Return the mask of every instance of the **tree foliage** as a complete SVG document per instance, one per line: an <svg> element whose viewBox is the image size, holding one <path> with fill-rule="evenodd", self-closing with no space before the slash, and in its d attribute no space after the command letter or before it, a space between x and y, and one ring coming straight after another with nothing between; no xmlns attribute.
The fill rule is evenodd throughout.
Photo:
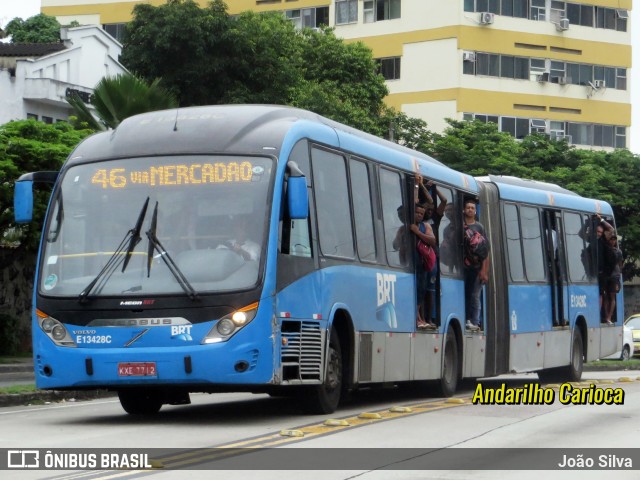
<svg viewBox="0 0 640 480"><path fill-rule="evenodd" d="M449 120L449 127L442 135L434 134L432 143L420 150L433 155L452 168L478 176L490 174L501 175L510 175L557 184L586 197L604 200L612 205L616 219L618 234L622 236L621 244L625 255L624 275L627 280L640 273L637 263L640 258L640 191L634 182L640 175L640 157L624 149L619 149L609 152L578 149L564 141L557 141L540 134L530 135L519 141L507 134L499 132L495 123L470 122Z"/></svg>
<svg viewBox="0 0 640 480"><path fill-rule="evenodd" d="M15 18L8 23L5 29L5 34L11 37L11 43L55 43L60 41L60 32L61 26L55 17L42 14L38 14L24 20L18 17Z"/></svg>
<svg viewBox="0 0 640 480"><path fill-rule="evenodd" d="M134 16L126 31L121 61L127 68L146 79L162 78L165 86L176 94L181 106L213 104L250 103L285 104L307 109L378 135L386 133L383 100L388 91L369 49L360 43L345 44L329 27L316 32L309 29L298 30L281 14L276 12L266 13L245 12L233 18L228 15L226 4L221 0L215 0L203 9L191 0L169 0L166 4L156 7L146 4L135 5Z"/></svg>
<svg viewBox="0 0 640 480"><path fill-rule="evenodd" d="M33 120L12 121L0 127L0 240L4 240L7 232L17 233L20 243L18 251L23 250L34 252L37 248L42 222L50 194L48 188L36 188L34 192L34 221L26 225L15 225L13 217L13 199L14 183L22 173L45 170L59 170L66 158L75 146L92 131L88 130L76 130L69 124L62 122L51 125Z"/></svg>
<svg viewBox="0 0 640 480"><path fill-rule="evenodd" d="M91 128L95 130L104 130L108 128L116 128L122 120L134 115L146 112L177 107L177 101L173 95L161 86L159 79L154 80L149 84L133 75L127 73L101 79L95 87L91 103L95 107L96 119L91 111L81 98L76 95L68 99L69 104L73 107L79 121L84 122Z"/></svg>

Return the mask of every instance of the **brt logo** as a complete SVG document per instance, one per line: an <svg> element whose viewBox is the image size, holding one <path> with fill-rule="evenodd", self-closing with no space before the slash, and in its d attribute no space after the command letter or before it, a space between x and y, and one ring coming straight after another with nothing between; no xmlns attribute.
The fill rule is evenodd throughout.
<svg viewBox="0 0 640 480"><path fill-rule="evenodd" d="M396 274L388 274L376 273L377 287L377 305L378 307L390 301L395 306L395 294Z"/></svg>
<svg viewBox="0 0 640 480"><path fill-rule="evenodd" d="M172 336L181 335L183 334L190 335L191 325L173 325L175 326L171 326L171 334Z"/></svg>

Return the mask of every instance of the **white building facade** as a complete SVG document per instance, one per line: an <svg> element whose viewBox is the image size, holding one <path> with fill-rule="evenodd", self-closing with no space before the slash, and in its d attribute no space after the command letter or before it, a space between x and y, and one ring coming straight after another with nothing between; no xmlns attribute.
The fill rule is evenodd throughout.
<svg viewBox="0 0 640 480"><path fill-rule="evenodd" d="M29 54L29 45L20 45L22 51L16 57L9 45L0 45L0 124L15 120L32 118L50 123L67 120L72 113L72 109L66 100L67 96L76 91L85 101L89 100L93 87L105 76L111 76L128 72L118 61L122 45L98 26L82 26L71 28L62 28L61 33L62 47L57 51L43 55L38 54L42 50L33 45L34 54Z"/></svg>

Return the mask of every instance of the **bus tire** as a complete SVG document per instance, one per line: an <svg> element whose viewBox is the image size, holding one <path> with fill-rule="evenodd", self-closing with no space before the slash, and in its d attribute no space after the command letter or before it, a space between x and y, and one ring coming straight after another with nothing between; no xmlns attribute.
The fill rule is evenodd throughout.
<svg viewBox="0 0 640 480"><path fill-rule="evenodd" d="M322 385L306 388L301 392L302 396L302 402L306 413L311 414L326 414L333 413L337 408L340 401L343 385L343 366L342 353L338 334L335 328L332 328L330 336L328 356L325 379Z"/></svg>
<svg viewBox="0 0 640 480"><path fill-rule="evenodd" d="M122 407L129 415L148 415L158 413L163 404L162 397L159 392L153 390L137 389L125 389L118 391L118 396Z"/></svg>
<svg viewBox="0 0 640 480"><path fill-rule="evenodd" d="M567 381L574 382L580 381L582 376L584 359L584 355L582 337L581 331L577 328L575 328L572 344L571 355L571 360L569 366L565 367L566 377Z"/></svg>
<svg viewBox="0 0 640 480"><path fill-rule="evenodd" d="M437 396L446 397L451 397L456 392L460 369L458 351L458 347L455 335L452 331L448 331L446 335L443 356L441 378L435 382L435 391Z"/></svg>

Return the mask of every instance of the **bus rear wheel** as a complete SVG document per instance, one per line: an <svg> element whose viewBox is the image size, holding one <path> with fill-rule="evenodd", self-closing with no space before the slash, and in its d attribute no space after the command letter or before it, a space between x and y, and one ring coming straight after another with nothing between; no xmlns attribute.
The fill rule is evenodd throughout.
<svg viewBox="0 0 640 480"><path fill-rule="evenodd" d="M458 347L455 335L452 331L448 331L446 335L443 356L443 360L441 375L440 379L436 381L435 387L435 391L438 396L446 397L450 397L455 394L457 387L460 369L458 353Z"/></svg>
<svg viewBox="0 0 640 480"><path fill-rule="evenodd" d="M160 392L156 392L152 390L142 389L126 389L124 390L119 390L118 395L121 405L126 413L133 415L148 415L158 413L163 404Z"/></svg>
<svg viewBox="0 0 640 480"><path fill-rule="evenodd" d="M331 330L325 379L323 384L303 389L301 393L303 406L306 413L313 414L326 414L334 412L337 408L340 401L343 385L343 367L342 354L339 337L335 328Z"/></svg>

